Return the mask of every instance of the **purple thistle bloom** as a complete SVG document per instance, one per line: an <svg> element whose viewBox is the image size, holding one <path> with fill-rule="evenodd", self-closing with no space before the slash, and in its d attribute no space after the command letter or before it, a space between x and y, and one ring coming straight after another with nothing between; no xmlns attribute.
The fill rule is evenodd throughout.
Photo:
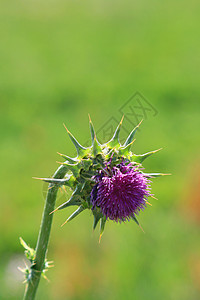
<svg viewBox="0 0 200 300"><path fill-rule="evenodd" d="M107 165L104 169L99 171L97 175L93 178L96 183L93 188L91 194L92 209L99 207L102 213L107 219L114 220L117 222L125 221L135 217L138 212L146 207L147 197L151 195L149 191L149 180L142 174L140 170L131 164L125 165L124 162L112 168Z"/></svg>

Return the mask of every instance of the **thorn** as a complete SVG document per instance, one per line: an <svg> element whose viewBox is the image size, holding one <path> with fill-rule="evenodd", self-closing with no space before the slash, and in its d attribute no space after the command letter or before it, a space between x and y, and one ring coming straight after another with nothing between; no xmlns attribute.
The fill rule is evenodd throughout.
<svg viewBox="0 0 200 300"><path fill-rule="evenodd" d="M173 174L169 173L158 173L162 176L171 176Z"/></svg>
<svg viewBox="0 0 200 300"><path fill-rule="evenodd" d="M29 269L29 268L26 262L25 261L24 259L23 261L24 263L26 268Z"/></svg>
<svg viewBox="0 0 200 300"><path fill-rule="evenodd" d="M63 158L70 163L74 163L78 161L76 160L78 159L69 157L67 155L57 152L57 154L61 156Z"/></svg>
<svg viewBox="0 0 200 300"><path fill-rule="evenodd" d="M91 118L89 113L88 112L89 122L92 123Z"/></svg>
<svg viewBox="0 0 200 300"><path fill-rule="evenodd" d="M121 121L120 120L120 125L121 125L124 119L124 115L123 114Z"/></svg>
<svg viewBox="0 0 200 300"><path fill-rule="evenodd" d="M50 268L54 267L53 263L52 265L48 265L46 269L46 271Z"/></svg>
<svg viewBox="0 0 200 300"><path fill-rule="evenodd" d="M65 193L67 193L66 188L65 186L62 186L62 190L63 189Z"/></svg>
<svg viewBox="0 0 200 300"><path fill-rule="evenodd" d="M68 218L61 226L62 227L68 222Z"/></svg>
<svg viewBox="0 0 200 300"><path fill-rule="evenodd" d="M139 225L140 228L143 232L144 234L145 232L140 224Z"/></svg>
<svg viewBox="0 0 200 300"><path fill-rule="evenodd" d="M26 279L21 283L26 284L26 289L27 291L28 283L27 285L27 280Z"/></svg>
<svg viewBox="0 0 200 300"><path fill-rule="evenodd" d="M150 197L156 200L157 200L159 199L154 196L152 194Z"/></svg>
<svg viewBox="0 0 200 300"><path fill-rule="evenodd" d="M25 273L24 269L22 269L22 268L18 266L17 269L23 273Z"/></svg>
<svg viewBox="0 0 200 300"><path fill-rule="evenodd" d="M52 189L55 185L53 185L49 187L48 186L48 190Z"/></svg>
<svg viewBox="0 0 200 300"><path fill-rule="evenodd" d="M54 261L48 261L48 264L50 264L54 263ZM49 266L47 267L52 267L50 266Z"/></svg>
<svg viewBox="0 0 200 300"><path fill-rule="evenodd" d="M136 126L134 129L136 129L141 125L144 120L145 119L141 119L141 120Z"/></svg>
<svg viewBox="0 0 200 300"><path fill-rule="evenodd" d="M130 146L137 140L135 139L128 145Z"/></svg>
<svg viewBox="0 0 200 300"><path fill-rule="evenodd" d="M162 148L160 148L151 152L155 153L159 151L164 149Z"/></svg>
<svg viewBox="0 0 200 300"><path fill-rule="evenodd" d="M128 146L129 148L133 145L132 144L137 140L135 139L127 145L123 148L123 147L122 145L122 149L126 149Z"/></svg>
<svg viewBox="0 0 200 300"><path fill-rule="evenodd" d="M49 282L50 282L50 281L44 273L42 273L42 277Z"/></svg>
<svg viewBox="0 0 200 300"><path fill-rule="evenodd" d="M31 178L43 181L45 179L43 178L33 177Z"/></svg>
<svg viewBox="0 0 200 300"><path fill-rule="evenodd" d="M58 207L51 212L48 214L50 215L57 211L58 209L59 211L59 207Z"/></svg>
<svg viewBox="0 0 200 300"><path fill-rule="evenodd" d="M163 176L171 175L173 174L168 173L164 174L166 173L144 173L144 177L145 176L148 178L155 178Z"/></svg>
<svg viewBox="0 0 200 300"><path fill-rule="evenodd" d="M25 290L25 294L26 294L28 287L28 285L26 281L21 282L24 283L26 283Z"/></svg>
<svg viewBox="0 0 200 300"><path fill-rule="evenodd" d="M163 149L164 148L160 148L156 150L154 150L143 154L137 155L135 154L132 156L135 160L134 161L141 164L143 161L152 155Z"/></svg>
<svg viewBox="0 0 200 300"><path fill-rule="evenodd" d="M138 128L140 126L144 119L141 119L141 120L137 126Z"/></svg>
<svg viewBox="0 0 200 300"><path fill-rule="evenodd" d="M152 206L152 204L147 201L145 201L148 205Z"/></svg>
<svg viewBox="0 0 200 300"><path fill-rule="evenodd" d="M69 132L69 131L64 123L63 124L63 125L66 130L68 134Z"/></svg>
<svg viewBox="0 0 200 300"><path fill-rule="evenodd" d="M62 188L60 186L59 188L59 192L60 191L62 195L63 193Z"/></svg>
<svg viewBox="0 0 200 300"><path fill-rule="evenodd" d="M100 234L99 239L99 245L101 241L102 234Z"/></svg>

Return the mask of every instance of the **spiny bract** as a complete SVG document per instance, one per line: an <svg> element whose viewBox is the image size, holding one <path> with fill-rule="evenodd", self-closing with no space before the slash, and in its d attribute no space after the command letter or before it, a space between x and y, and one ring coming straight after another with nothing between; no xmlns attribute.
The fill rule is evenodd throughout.
<svg viewBox="0 0 200 300"><path fill-rule="evenodd" d="M66 169L66 173L65 177L61 179L47 178L43 178L44 181L61 186L68 186L73 190L73 194L69 200L58 207L52 212L71 206L78 206L78 208L66 221L63 225L74 218L86 209L90 209L94 217L93 229L95 229L100 220L100 238L104 230L105 224L108 219L119 222L133 219L139 225L136 216L140 210L146 208L146 203L151 204L147 201L147 197L154 197L150 192L150 179L164 175L160 173L144 173L141 164L146 158L160 150L160 149L140 155L133 153L130 149L134 141L134 136L141 122L133 129L122 146L119 140L119 135L123 118L117 127L112 139L108 142L102 145L97 140L93 124L89 118L92 143L91 147L86 148L80 145L73 135L66 129L70 138L77 150L77 156L73 158L67 156L59 153L65 160L62 164Z"/></svg>

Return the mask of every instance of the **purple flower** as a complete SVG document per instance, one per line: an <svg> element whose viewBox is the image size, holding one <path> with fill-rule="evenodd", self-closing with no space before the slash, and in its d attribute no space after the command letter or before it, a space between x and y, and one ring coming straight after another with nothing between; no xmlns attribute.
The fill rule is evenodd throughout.
<svg viewBox="0 0 200 300"><path fill-rule="evenodd" d="M129 220L131 218L135 218L135 214L142 210L146 207L147 197L151 195L149 191L149 181L139 169L131 164L126 165L124 162L112 168L108 165L102 170L98 171L98 174L93 178L96 183L93 187L91 194L91 202L93 206L92 209L99 207L102 213L107 219L114 220L118 222Z"/></svg>

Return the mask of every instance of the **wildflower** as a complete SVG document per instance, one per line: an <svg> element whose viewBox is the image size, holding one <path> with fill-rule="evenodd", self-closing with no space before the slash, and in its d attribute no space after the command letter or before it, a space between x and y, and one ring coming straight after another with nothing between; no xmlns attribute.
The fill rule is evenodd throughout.
<svg viewBox="0 0 200 300"><path fill-rule="evenodd" d="M43 178L43 180L52 184L50 185L66 186L70 187L73 191L71 198L67 201L55 209L52 213L58 210L71 206L78 206L77 210L69 217L63 225L73 219L86 209L90 209L94 217L93 229L95 229L100 220L100 237L104 230L106 221L111 220L118 222L126 221L132 219L139 225L136 215L142 210L146 209L146 204L150 204L146 199L153 196L150 192L150 178L158 177L166 174L156 173L143 173L142 163L146 158L160 150L152 151L141 155L137 155L131 151L131 147L134 141L134 136L141 122L133 129L123 145L119 142L119 136L122 120L119 124L111 140L102 145L98 142L93 125L90 118L90 127L92 142L92 146L87 148L81 146L72 134L66 129L70 138L75 146L77 151L77 156L74 158L59 153L65 161L61 164L62 172L66 173L60 178Z"/></svg>
<svg viewBox="0 0 200 300"><path fill-rule="evenodd" d="M108 165L104 170L100 170L97 175L93 176L96 183L93 188L91 194L91 201L93 205L92 209L94 210L96 207L100 207L102 214L108 219L117 221L125 221L131 218L136 218L135 214L138 214L138 212L146 207L147 197L150 196L149 187L149 181L141 172L138 168L130 163L127 166L124 162L111 169Z"/></svg>
<svg viewBox="0 0 200 300"><path fill-rule="evenodd" d="M45 274L52 262L48 261L46 257L53 216L51 215L56 211L71 206L78 206L77 210L69 217L63 225L74 218L86 209L90 210L94 217L93 229L95 229L99 221L100 223L100 239L104 231L105 225L108 220L112 220L118 222L126 221L132 219L140 226L136 216L140 211L145 209L148 197L154 197L150 192L150 178L158 177L166 174L152 173L144 173L141 165L144 160L151 155L157 152L158 150L139 155L131 151L131 147L134 141L134 136L140 124L136 125L122 146L119 140L119 134L122 123L122 119L110 141L102 145L97 140L93 125L90 119L90 127L92 142L92 146L87 148L81 146L72 134L67 130L69 136L76 148L77 152L77 156L72 158L63 154L58 153L65 160L56 171L52 178L39 178L51 184L49 184L40 230L38 237L36 249L30 248L20 237L20 241L25 250L26 257L30 260L31 266L21 269L25 276L26 289L24 299L34 299L41 275L47 279ZM65 186L70 187L73 192L71 198L54 210L58 188L65 188Z"/></svg>

